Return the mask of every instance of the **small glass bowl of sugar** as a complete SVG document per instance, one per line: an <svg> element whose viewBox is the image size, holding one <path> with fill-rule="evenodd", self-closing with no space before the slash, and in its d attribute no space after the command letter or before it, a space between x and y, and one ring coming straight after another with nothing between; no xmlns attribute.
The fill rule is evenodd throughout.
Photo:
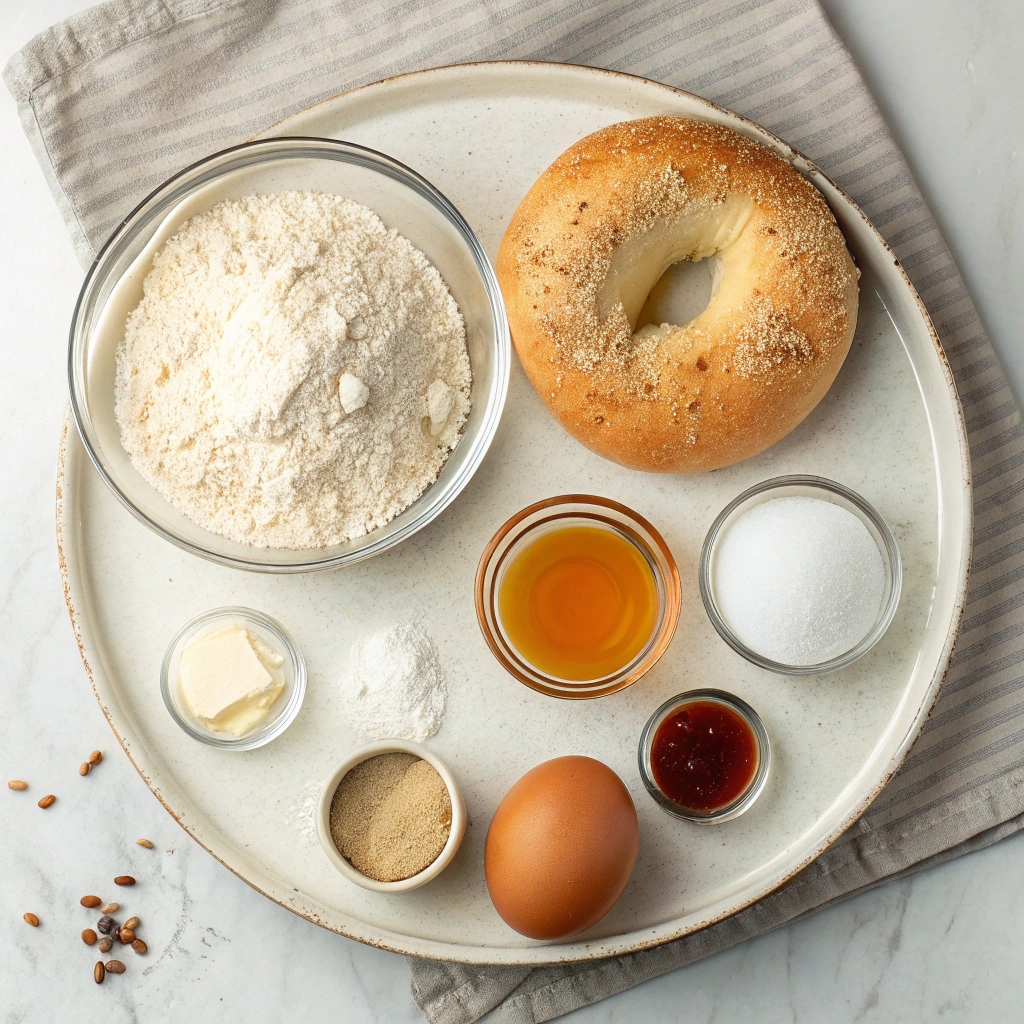
<svg viewBox="0 0 1024 1024"><path fill-rule="evenodd" d="M747 660L764 669L786 675L824 674L848 666L875 646L892 622L899 601L903 568L895 538L884 520L866 500L842 484L816 476L792 475L766 480L738 495L716 518L705 540L699 564L699 587L708 616L721 637Z"/></svg>

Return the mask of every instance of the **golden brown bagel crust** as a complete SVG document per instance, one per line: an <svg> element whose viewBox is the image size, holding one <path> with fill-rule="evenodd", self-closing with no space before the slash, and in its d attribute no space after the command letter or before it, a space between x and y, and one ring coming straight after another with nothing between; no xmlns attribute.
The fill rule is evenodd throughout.
<svg viewBox="0 0 1024 1024"><path fill-rule="evenodd" d="M615 124L586 137L562 154L538 179L516 210L498 252L497 270L517 351L531 382L561 424L592 451L631 468L667 472L703 471L729 465L763 451L795 428L825 395L848 353L856 325L857 273L831 211L818 191L791 166L763 146L721 126L675 117L655 117ZM700 240L680 258L700 258L717 252L722 262L722 282L705 312L688 325L632 333L635 325L617 295L627 284L646 243L695 232Z"/></svg>

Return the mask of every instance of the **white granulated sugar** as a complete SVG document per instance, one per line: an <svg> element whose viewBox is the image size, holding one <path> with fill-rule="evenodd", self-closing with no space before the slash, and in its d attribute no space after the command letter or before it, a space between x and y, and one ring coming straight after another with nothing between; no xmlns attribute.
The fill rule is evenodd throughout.
<svg viewBox="0 0 1024 1024"><path fill-rule="evenodd" d="M337 544L380 527L414 502L437 476L457 442L469 411L471 377L463 318L439 273L419 250L363 206L334 195L298 191L226 201L192 218L162 247L144 281L144 298L128 317L117 357L116 413L125 449L141 475L193 522L221 535L255 547L310 548ZM437 381L450 390L452 402L444 420L438 424Z"/></svg>
<svg viewBox="0 0 1024 1024"><path fill-rule="evenodd" d="M397 624L373 634L352 646L342 677L342 691L344 711L353 729L370 739L396 738L414 741L420 741L436 733L441 725L447 705L447 684L436 649L427 633L418 624Z"/></svg>
<svg viewBox="0 0 1024 1024"><path fill-rule="evenodd" d="M738 638L751 649L776 662L799 666L820 664L849 651L867 635L878 617L886 585L884 561L865 524L849 510L822 499L795 496L774 498L757 505L736 519L717 540L713 584L720 613Z"/></svg>
<svg viewBox="0 0 1024 1024"><path fill-rule="evenodd" d="M285 823L296 830L303 844L310 848L317 846L319 842L317 819L320 797L323 786L322 780L310 780L305 785L296 801L289 807L285 816Z"/></svg>

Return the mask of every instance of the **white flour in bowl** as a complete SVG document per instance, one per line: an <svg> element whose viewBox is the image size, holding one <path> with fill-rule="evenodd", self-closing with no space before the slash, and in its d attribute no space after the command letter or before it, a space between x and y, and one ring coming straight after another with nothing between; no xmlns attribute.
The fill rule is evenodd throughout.
<svg viewBox="0 0 1024 1024"><path fill-rule="evenodd" d="M457 442L469 411L471 376L463 318L443 279L422 253L367 208L332 194L296 191L225 201L186 222L156 255L144 282L144 298L127 318L125 336L117 352L116 413L124 446L140 474L194 523L252 547L318 548L362 536L403 512L434 481Z"/></svg>

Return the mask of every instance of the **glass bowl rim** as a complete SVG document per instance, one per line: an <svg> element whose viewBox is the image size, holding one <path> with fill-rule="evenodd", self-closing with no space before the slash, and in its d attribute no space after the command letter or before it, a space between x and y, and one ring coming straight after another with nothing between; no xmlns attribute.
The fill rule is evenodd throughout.
<svg viewBox="0 0 1024 1024"><path fill-rule="evenodd" d="M217 749L239 751L254 750L267 744L282 734L296 718L303 703L306 685L306 670L304 658L299 647L282 624L267 614L246 606L221 606L196 615L188 621L177 631L167 647L161 663L160 676L160 689L163 702L172 719L188 736ZM175 705L171 692L172 684L170 673L171 662L183 638L190 632L217 618L233 618L251 621L272 633L281 643L281 653L291 661L293 678L292 690L286 703L277 714L249 733L237 738L222 737L203 729L182 716Z"/></svg>
<svg viewBox="0 0 1024 1024"><path fill-rule="evenodd" d="M769 736L758 713L748 704L736 695L716 688L699 688L680 693L666 700L648 719L641 733L638 749L638 766L642 781L649 795L668 813L677 818L700 824L715 824L734 819L747 811L761 795L767 783L770 769L772 752ZM701 701L723 704L741 716L751 728L758 750L758 765L753 778L741 794L728 804L709 812L701 812L688 809L668 798L655 781L650 764L651 750L657 730L671 712L682 706Z"/></svg>
<svg viewBox="0 0 1024 1024"><path fill-rule="evenodd" d="M677 563L661 533L644 517L624 504L602 496L582 493L571 493L553 496L533 503L516 512L501 525L488 542L479 558L474 585L474 602L478 624L488 647L501 666L520 682L545 695L566 699L593 699L609 695L635 683L653 667L666 651L676 631L681 610L681 583ZM641 536L642 548L649 549L655 547L669 569L667 575L651 549L643 552L659 585L660 616L658 624L641 653L617 672L592 680L563 680L530 666L540 679L533 679L510 660L488 624L488 607L497 622L497 611L485 585L487 572L499 546L530 515L562 505L588 505L615 512L637 525L653 539L653 545ZM526 526L509 546L509 550L532 531L544 523ZM582 689L599 683L598 689Z"/></svg>
<svg viewBox="0 0 1024 1024"><path fill-rule="evenodd" d="M323 849L334 867L350 881L368 890L383 893L400 893L418 888L439 875L453 860L464 838L467 822L467 813L464 798L455 776L442 759L419 743L395 738L387 738L368 743L351 751L334 767L324 783L317 801L317 832ZM329 820L330 808L335 793L342 780L353 768L375 756L396 752L413 754L431 765L442 779L448 791L452 809L452 820L450 832L443 848L432 862L414 875L391 882L381 882L363 874L348 861L336 847L330 834Z"/></svg>
<svg viewBox="0 0 1024 1024"><path fill-rule="evenodd" d="M434 521L450 506L474 476L492 443L506 402L511 366L511 336L500 288L492 266L475 232L451 201L422 175L389 155L352 142L312 136L281 136L272 138L252 140L216 151L186 166L157 185L113 229L89 267L76 300L70 324L67 365L69 404L78 435L95 470L120 503L136 518L164 540L192 554L223 565L248 571L276 574L292 574L332 568L361 561L395 547ZM135 504L107 468L87 410L78 368L88 350L88 338L82 324L87 297L105 281L106 262L128 231L140 224L159 223L150 206L209 166L224 162L218 171L219 176L234 170L234 160L254 151L268 151L269 159L331 159L358 165L384 175L411 189L438 210L459 234L469 250L483 287L494 327L494 387L482 415L478 436L464 463L435 503L390 535L362 547L326 557L275 563L259 558L260 550L285 551L290 549L252 549L252 557L222 553L180 535ZM417 503L437 485L437 479L424 490ZM197 526L215 538L220 536Z"/></svg>
<svg viewBox="0 0 1024 1024"><path fill-rule="evenodd" d="M698 579L701 598L710 621L723 640L735 651L752 664L777 674L797 676L826 674L847 667L872 649L882 638L894 618L900 600L902 585L902 561L898 545L889 526L869 502L856 492L837 481L811 474L790 474L764 480L746 489L729 502L715 519L705 538L699 558ZM789 665L766 657L744 644L731 629L718 609L711 577L711 564L717 540L724 525L734 512L751 499L772 490L783 490L792 487L803 487L825 491L841 498L860 512L871 524L883 542L880 547L874 532L872 537L888 567L888 594L870 630L853 648L827 661L810 665Z"/></svg>

